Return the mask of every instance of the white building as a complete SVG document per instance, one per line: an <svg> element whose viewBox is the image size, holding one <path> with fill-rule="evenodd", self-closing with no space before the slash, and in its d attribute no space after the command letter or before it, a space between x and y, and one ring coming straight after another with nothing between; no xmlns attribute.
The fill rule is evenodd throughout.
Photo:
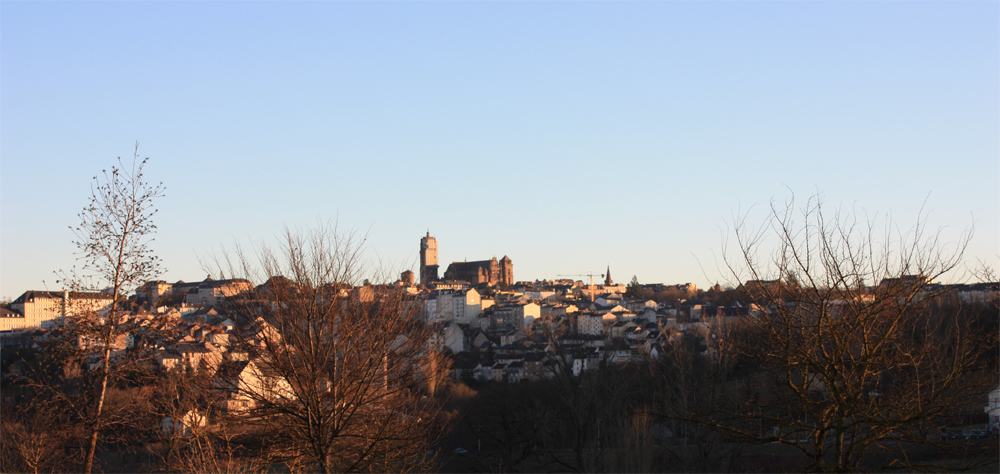
<svg viewBox="0 0 1000 474"><path fill-rule="evenodd" d="M425 301L423 307L425 316L428 322L447 321L453 321L463 324L470 324L484 308L480 295L475 289L459 290L437 290L433 296ZM486 301L492 304L491 299Z"/></svg>
<svg viewBox="0 0 1000 474"><path fill-rule="evenodd" d="M1000 429L1000 384L995 389L990 392L988 396L988 403L984 410L989 415L988 430L996 430Z"/></svg>
<svg viewBox="0 0 1000 474"><path fill-rule="evenodd" d="M100 314L107 310L112 299L108 293L27 291L9 305L13 313L6 313L4 317L0 317L0 331L5 331L41 328L48 328L60 323L61 319L67 316L77 316L89 314Z"/></svg>
<svg viewBox="0 0 1000 474"><path fill-rule="evenodd" d="M428 340L428 346L437 351L440 351L446 348L450 349L454 353L463 352L464 334L461 328L458 324L452 321L439 323L434 328L434 332Z"/></svg>
<svg viewBox="0 0 1000 474"><path fill-rule="evenodd" d="M577 330L579 334L599 335L602 331L602 325L603 319L600 314L588 313L576 313L577 323Z"/></svg>

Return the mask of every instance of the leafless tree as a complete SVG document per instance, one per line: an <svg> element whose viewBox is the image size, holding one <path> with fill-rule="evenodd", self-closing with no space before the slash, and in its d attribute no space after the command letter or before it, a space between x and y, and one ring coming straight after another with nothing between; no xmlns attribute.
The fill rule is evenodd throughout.
<svg viewBox="0 0 1000 474"><path fill-rule="evenodd" d="M433 348L426 352L422 358L419 375L425 386L427 392L432 396L437 396L441 390L450 380L449 372L453 363L453 361L446 352Z"/></svg>
<svg viewBox="0 0 1000 474"><path fill-rule="evenodd" d="M67 423L62 409L58 406L39 400L32 403L21 404L15 409L8 402L0 411L2 418L0 425L0 469L4 472L59 472L67 469L67 460L74 450L72 439L73 426Z"/></svg>
<svg viewBox="0 0 1000 474"><path fill-rule="evenodd" d="M147 440L147 448L151 458L155 455L158 466L163 466L170 472L233 474L244 472L258 472L264 470L265 464L258 449L243 436L238 421L224 415L218 403L222 394L218 392L208 371L182 367L172 368L158 383L153 398L154 411L162 423L159 430Z"/></svg>
<svg viewBox="0 0 1000 474"><path fill-rule="evenodd" d="M50 339L49 363L63 366L63 377L51 377L59 372L43 368L32 372L26 379L37 395L59 401L86 425L87 435L82 471L92 472L98 439L105 430L124 419L117 414L129 412L132 406L124 396L114 406L121 413L109 413L108 394L115 384L148 369L148 358L134 357L138 353L128 351L128 341L144 331L156 331L164 328L157 320L137 318L126 311L123 299L139 285L161 273L160 261L149 246L156 229L152 219L156 211L152 203L165 192L162 184L150 185L142 172L149 158L139 159L138 143L131 163L122 162L95 178L89 203L79 215L80 225L71 228L76 236L75 245L84 264L79 271L59 272L61 282L69 291L65 309L67 316L61 328L54 330Z"/></svg>
<svg viewBox="0 0 1000 474"><path fill-rule="evenodd" d="M743 450L743 444L726 438L726 433L721 433L702 423L717 413L738 410L742 394L738 392L730 380L733 375L733 369L729 358L714 360L699 350L697 338L688 336L663 344L663 353L656 360L651 360L649 378L658 382L651 390L653 402L648 405L649 412L656 420L664 422L670 434L662 440L665 450L673 461L671 466L675 472L729 472L737 469L737 461ZM727 427L739 426L748 431L750 427L745 423L736 424L731 421Z"/></svg>
<svg viewBox="0 0 1000 474"><path fill-rule="evenodd" d="M244 360L230 362L231 374L241 373L227 382L233 397L248 399L248 407L240 416L242 421L260 431L272 460L320 472L406 471L427 469L423 455L437 435L442 423L436 400L424 393L421 379L440 379L426 374L430 328L421 320L418 302L409 300L404 291L391 285L361 285L362 278L378 282L378 274L369 274L362 261L362 249L354 234L340 234L334 226L321 226L301 235L288 231L279 249L258 246L256 260L237 249L235 254L219 260L224 272L262 283L255 290L227 300L236 324L237 350L245 354Z"/></svg>
<svg viewBox="0 0 1000 474"><path fill-rule="evenodd" d="M641 409L633 412L628 417L621 417L609 432L608 441L612 448L604 451L602 458L603 471L623 473L630 472L642 473L649 472L666 472L665 466L657 463L658 453L654 421L648 410Z"/></svg>
<svg viewBox="0 0 1000 474"><path fill-rule="evenodd" d="M859 221L855 214L826 215L820 198L812 198L799 210L793 200L772 207L770 218L762 228L752 229L743 216L735 222L736 253L727 255L726 262L754 310L738 329L722 335L716 354L739 369L729 372L726 386L742 395L690 419L736 440L778 443L799 450L814 471L836 471L904 467L912 469L927 467L927 459L912 458L915 447L942 448L941 457L949 453L933 430L944 416L970 407L981 410L981 400L996 381L996 333L977 333L968 320L934 308L941 287L931 283L956 268L961 262L969 234L950 244L942 241L939 234L928 233L924 217L906 233L890 228L883 233L870 221ZM970 463L996 461L996 447L966 459ZM776 239L774 251L764 248L772 234Z"/></svg>
<svg viewBox="0 0 1000 474"><path fill-rule="evenodd" d="M481 464L477 470L499 472L523 472L528 461L537 455L541 444L541 431L552 422L551 413L535 386L500 383L483 388L470 406L465 421L477 440L476 451L476 458Z"/></svg>
<svg viewBox="0 0 1000 474"><path fill-rule="evenodd" d="M547 404L547 422L539 428L542 444L539 449L541 461L553 469L574 472L591 472L602 469L602 450L608 448L614 438L608 435L624 416L627 403L626 390L621 389L628 378L620 368L613 367L609 351L597 351L579 344L566 343L562 331L546 328L543 333L548 341L547 368L539 384Z"/></svg>

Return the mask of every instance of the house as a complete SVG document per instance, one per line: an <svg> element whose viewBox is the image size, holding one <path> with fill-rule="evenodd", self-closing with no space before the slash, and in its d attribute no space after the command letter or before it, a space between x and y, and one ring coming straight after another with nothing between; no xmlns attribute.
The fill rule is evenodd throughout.
<svg viewBox="0 0 1000 474"><path fill-rule="evenodd" d="M435 302L429 305L425 305L425 311L433 311L427 313L429 321L440 320L453 320L462 324L471 323L482 310L482 303L480 293L474 288L469 289L449 290L435 290L433 298L428 300Z"/></svg>
<svg viewBox="0 0 1000 474"><path fill-rule="evenodd" d="M609 333L612 338L622 338L629 334L634 333L638 325L635 321L617 321L611 325L609 329Z"/></svg>
<svg viewBox="0 0 1000 474"><path fill-rule="evenodd" d="M551 290L545 289L536 289L525 289L523 293L525 297L526 297L532 300L542 300L553 296L557 293Z"/></svg>
<svg viewBox="0 0 1000 474"><path fill-rule="evenodd" d="M516 361L507 365L506 371L507 383L516 383L520 382L524 379L525 373L525 365L523 361Z"/></svg>
<svg viewBox="0 0 1000 474"><path fill-rule="evenodd" d="M595 302L590 305L590 310L600 312L610 312L614 313L627 311L627 309L612 299L598 298Z"/></svg>
<svg viewBox="0 0 1000 474"><path fill-rule="evenodd" d="M622 305L629 311L636 312L641 312L648 308L657 309L657 303L652 300L631 300L626 302Z"/></svg>
<svg viewBox="0 0 1000 474"><path fill-rule="evenodd" d="M605 337L602 335L580 334L565 334L559 338L561 345L565 347L573 347L575 346L587 348L599 348L605 346Z"/></svg>
<svg viewBox="0 0 1000 474"><path fill-rule="evenodd" d="M987 414L989 418L988 423L988 430L995 432L1000 431L1000 385L999 385L988 394L988 403L984 410Z"/></svg>
<svg viewBox="0 0 1000 474"><path fill-rule="evenodd" d="M456 323L451 321L435 323L432 327L433 332L428 341L428 346L437 351L447 348L453 353L461 352L464 348L464 334L462 328Z"/></svg>
<svg viewBox="0 0 1000 474"><path fill-rule="evenodd" d="M506 364L501 363L497 362L492 367L490 372L492 381L500 382L505 381L506 377Z"/></svg>
<svg viewBox="0 0 1000 474"><path fill-rule="evenodd" d="M540 307L540 317L558 317L567 315L579 311L579 309L576 305L554 304L547 304Z"/></svg>
<svg viewBox="0 0 1000 474"><path fill-rule="evenodd" d="M490 320L491 327L496 327L509 329L521 327L522 328L541 316L541 307L534 303L513 303L493 306L488 313Z"/></svg>
<svg viewBox="0 0 1000 474"><path fill-rule="evenodd" d="M494 355L494 361L506 364L509 364L514 362L523 360L524 356L524 352L513 351L509 351L500 350L503 348L498 348Z"/></svg>
<svg viewBox="0 0 1000 474"><path fill-rule="evenodd" d="M203 307L183 315L181 319L186 322L191 323L206 323L211 320L218 319L220 316L219 312L210 307Z"/></svg>
<svg viewBox="0 0 1000 474"><path fill-rule="evenodd" d="M422 303L422 309L425 321L430 322L442 319L438 313L438 296L432 295L424 300Z"/></svg>
<svg viewBox="0 0 1000 474"><path fill-rule="evenodd" d="M581 312L575 313L576 323L576 331L581 334L599 335L602 331L602 323L603 319L601 314L588 312L586 313Z"/></svg>
<svg viewBox="0 0 1000 474"><path fill-rule="evenodd" d="M748 312L746 307L706 306L703 311L701 320L708 323L715 328L719 328L729 326L739 321L741 317L746 316Z"/></svg>
<svg viewBox="0 0 1000 474"><path fill-rule="evenodd" d="M215 280L208 276L205 280L190 287L185 296L184 302L188 304L211 306L217 306L222 303L225 299L253 289L254 285L250 281L243 279L219 280ZM174 284L175 289L182 285Z"/></svg>
<svg viewBox="0 0 1000 474"><path fill-rule="evenodd" d="M100 338L84 334L79 334L75 340L76 346L82 350L101 348L103 343L101 342ZM114 340L110 344L111 351L122 351L130 347L134 346L134 338L129 334L122 333L114 336Z"/></svg>
<svg viewBox="0 0 1000 474"><path fill-rule="evenodd" d="M545 353L539 351L535 351L525 355L521 361L523 365L523 378L532 381L548 377L543 368L544 362L548 359Z"/></svg>
<svg viewBox="0 0 1000 474"><path fill-rule="evenodd" d="M135 293L140 298L145 300L151 304L156 304L160 297L169 293L173 286L165 281L160 280L156 281L148 281L137 289Z"/></svg>
<svg viewBox="0 0 1000 474"><path fill-rule="evenodd" d="M515 327L501 335L501 341L500 346L506 346L512 344L523 339L527 337L527 336L523 329L519 327Z"/></svg>
<svg viewBox="0 0 1000 474"><path fill-rule="evenodd" d="M464 344L464 350L469 351L473 351L478 350L491 342L485 333L479 328L470 327L469 330L465 331Z"/></svg>
<svg viewBox="0 0 1000 474"><path fill-rule="evenodd" d="M648 350L649 357L653 359L659 359L664 356L665 353L662 347L659 343L656 343L649 345Z"/></svg>
<svg viewBox="0 0 1000 474"><path fill-rule="evenodd" d="M596 370L599 366L601 361L600 353L595 349L591 348L580 352L573 355L573 360L572 371L574 376L579 376L584 371Z"/></svg>
<svg viewBox="0 0 1000 474"><path fill-rule="evenodd" d="M212 330L212 331L205 336L204 341L211 344L217 348L224 349L229 347L233 340L232 334L226 330L220 329Z"/></svg>
<svg viewBox="0 0 1000 474"><path fill-rule="evenodd" d="M184 365L193 369L200 369L204 363L209 372L214 372L221 360L221 355L213 352L204 343L179 343L176 347L176 352L180 357L181 361Z"/></svg>
<svg viewBox="0 0 1000 474"><path fill-rule="evenodd" d="M477 354L467 353L457 353L452 356L453 362L450 369L450 374L453 379L457 381L467 377L474 377L475 371L479 363Z"/></svg>
<svg viewBox="0 0 1000 474"><path fill-rule="evenodd" d="M254 329L255 333L253 336L254 340L261 348L269 344L276 345L282 343L283 339L281 332L276 328L262 318L258 317L250 327Z"/></svg>
<svg viewBox="0 0 1000 474"><path fill-rule="evenodd" d="M603 356L610 364L618 364L630 362L633 358L633 349L622 339L614 340L603 348Z"/></svg>
<svg viewBox="0 0 1000 474"><path fill-rule="evenodd" d="M274 401L284 399L294 399L295 395L289 382L272 369L261 363L250 361L229 361L221 364L215 374L215 383L217 388L224 391L226 396L219 402L220 408L226 411L237 412L253 409L259 401Z"/></svg>
<svg viewBox="0 0 1000 474"><path fill-rule="evenodd" d="M162 350L156 354L155 358L157 363L168 370L171 370L182 365L182 361L181 356L177 353L172 351Z"/></svg>
<svg viewBox="0 0 1000 474"><path fill-rule="evenodd" d="M482 362L477 364L475 368L472 371L472 377L476 380L482 382L486 382L492 380L492 363L488 364Z"/></svg>
<svg viewBox="0 0 1000 474"><path fill-rule="evenodd" d="M192 435L192 429L197 429L207 426L208 420L207 416L199 413L196 409L190 411L179 417L179 421L175 423L171 417L164 417L162 421L161 428L165 435L170 436L178 435L183 437Z"/></svg>

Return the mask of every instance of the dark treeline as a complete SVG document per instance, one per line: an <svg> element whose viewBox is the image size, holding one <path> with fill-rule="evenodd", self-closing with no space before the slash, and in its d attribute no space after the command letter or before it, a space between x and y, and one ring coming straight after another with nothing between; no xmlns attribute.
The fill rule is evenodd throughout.
<svg viewBox="0 0 1000 474"><path fill-rule="evenodd" d="M442 469L452 472L785 472L841 470L882 470L895 467L924 468L934 470L992 469L997 463L998 450L994 439L967 439L956 436L963 425L986 425L986 392L996 387L999 315L995 304L954 305L938 299L930 314L966 320L971 334L987 335L974 341L985 345L975 352L977 360L961 371L964 386L946 390L936 405L910 411L908 419L892 419L892 415L902 411L888 393L873 403L871 391L858 394L872 405L871 411L854 409L843 432L859 447L837 465L835 422L814 419L814 411L847 410L817 384L800 399L783 392L789 386L752 358L733 353L709 357L704 342L690 336L668 345L662 357L620 365L604 365L575 377L560 374L546 380L516 383L465 381L477 394L472 397L459 395L453 406L462 416L438 447L448 457ZM904 378L896 375L897 380L881 382L881 389L887 392ZM902 400L911 404L918 398L907 394ZM734 338L750 337L746 334L729 334Z"/></svg>

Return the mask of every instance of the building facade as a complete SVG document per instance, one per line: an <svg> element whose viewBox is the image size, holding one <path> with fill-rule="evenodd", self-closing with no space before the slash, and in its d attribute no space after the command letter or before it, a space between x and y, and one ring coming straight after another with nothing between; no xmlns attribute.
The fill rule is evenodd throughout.
<svg viewBox="0 0 1000 474"><path fill-rule="evenodd" d="M11 311L0 318L0 331L6 331L42 328L48 328L59 324L62 319L68 316L78 316L90 314L98 315L103 314L109 308L112 299L110 294L95 292L71 292L27 291L10 304Z"/></svg>

